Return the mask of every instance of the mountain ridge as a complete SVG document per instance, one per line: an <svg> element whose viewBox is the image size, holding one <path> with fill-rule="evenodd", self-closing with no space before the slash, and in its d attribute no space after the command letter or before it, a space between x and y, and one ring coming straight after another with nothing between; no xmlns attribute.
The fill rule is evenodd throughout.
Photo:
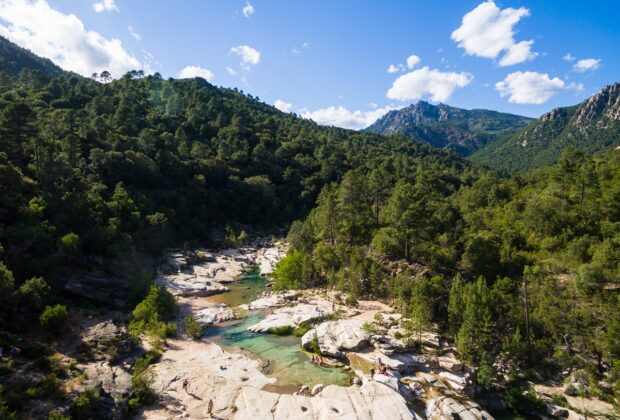
<svg viewBox="0 0 620 420"><path fill-rule="evenodd" d="M0 35L0 67L3 71L12 76L17 76L22 69L26 68L32 70L37 70L52 76L57 76L67 72L63 69L55 64L51 60L39 56L26 49L21 47Z"/></svg>
<svg viewBox="0 0 620 420"><path fill-rule="evenodd" d="M473 109L469 110L450 106L442 103L434 105L423 100L402 109L391 111L363 130L386 135L401 135L421 141L437 148L447 148L465 156L473 153L488 144L499 139L512 134L519 129L524 127L533 120L532 118L485 109Z"/></svg>
<svg viewBox="0 0 620 420"><path fill-rule="evenodd" d="M607 150L620 144L620 82L605 87L581 103L573 106L554 108L523 129L480 150L469 157L470 161L511 172L522 172L556 163L562 151L571 145L583 153L592 154Z"/></svg>

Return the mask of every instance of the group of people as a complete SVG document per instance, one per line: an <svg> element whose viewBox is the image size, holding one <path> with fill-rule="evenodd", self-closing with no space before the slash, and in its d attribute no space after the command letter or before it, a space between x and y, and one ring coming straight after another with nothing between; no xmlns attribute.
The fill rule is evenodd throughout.
<svg viewBox="0 0 620 420"><path fill-rule="evenodd" d="M10 346L9 349L7 356L8 358L12 358L18 355L21 351L22 350L15 346ZM0 359L4 358L5 357L4 352L4 347L0 347Z"/></svg>
<svg viewBox="0 0 620 420"><path fill-rule="evenodd" d="M323 361L322 357L313 355L312 358L312 363L318 365L318 366L322 366L323 365Z"/></svg>
<svg viewBox="0 0 620 420"><path fill-rule="evenodd" d="M389 374L387 367L382 361L381 358L378 358L376 366L377 368L376 370L374 365L370 370L370 376L371 380L374 379L374 374L379 373L383 375L388 376Z"/></svg>

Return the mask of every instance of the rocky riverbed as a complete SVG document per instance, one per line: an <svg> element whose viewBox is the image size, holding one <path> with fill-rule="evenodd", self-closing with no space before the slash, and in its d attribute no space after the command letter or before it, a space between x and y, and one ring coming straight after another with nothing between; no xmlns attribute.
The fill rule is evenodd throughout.
<svg viewBox="0 0 620 420"><path fill-rule="evenodd" d="M159 277L159 282L169 288L181 303L184 317L190 314L206 327L212 325L201 341L185 339L169 340L161 361L150 368L153 388L159 396L159 402L141 412L140 417L156 419L173 417L208 418L273 419L304 418L400 419L429 418L493 419L490 413L471 397L475 391L472 372L457 359L453 350L432 331L424 332L421 350L414 351L408 346L401 316L383 302L361 301L355 306L345 305L346 297L334 292L310 290L275 293L266 288L266 280L235 282L242 274L253 267L259 267L258 274L269 275L287 250L283 244L263 242L247 248L214 252L203 250L197 252L198 258L192 261L174 254ZM311 364L311 353L318 348L322 355L322 367ZM299 337L269 335L293 332L296 328L304 334ZM502 409L503 402L497 397L490 406L494 409ZM349 378L350 385L338 384L343 378ZM185 380L190 384L185 390L182 385ZM286 383L297 383L295 387L285 386ZM298 383L305 377L309 382Z"/></svg>

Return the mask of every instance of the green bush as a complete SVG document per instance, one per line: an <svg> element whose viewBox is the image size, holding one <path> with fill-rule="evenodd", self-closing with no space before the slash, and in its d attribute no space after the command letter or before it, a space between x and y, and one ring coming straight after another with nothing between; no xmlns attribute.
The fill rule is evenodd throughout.
<svg viewBox="0 0 620 420"><path fill-rule="evenodd" d="M57 411L51 411L48 416L48 420L70 420L72 419L68 416L66 416Z"/></svg>
<svg viewBox="0 0 620 420"><path fill-rule="evenodd" d="M546 412L546 406L544 402L537 397L535 392L530 385L525 382L522 382L514 385L506 390L504 397L509 408L516 411L529 414L544 413Z"/></svg>
<svg viewBox="0 0 620 420"><path fill-rule="evenodd" d="M147 295L136 307L132 313L133 318L129 326L129 331L132 336L136 336L142 333L147 333L162 338L171 337L176 335L176 324L173 322L164 322L172 319L178 310L177 304L173 296L164 288L152 284Z"/></svg>
<svg viewBox="0 0 620 420"><path fill-rule="evenodd" d="M51 288L42 277L34 277L27 280L19 287L19 296L21 304L27 306L27 309L31 311L40 311L48 301L51 293Z"/></svg>
<svg viewBox="0 0 620 420"><path fill-rule="evenodd" d="M297 337L301 337L309 331L312 327L309 323L305 322L302 322L294 331L294 335Z"/></svg>
<svg viewBox="0 0 620 420"><path fill-rule="evenodd" d="M39 320L42 326L46 328L51 330L56 331L60 330L64 325L66 321L68 313L65 305L58 304L54 306L47 306L41 314Z"/></svg>
<svg viewBox="0 0 620 420"><path fill-rule="evenodd" d="M191 316L189 316L184 319L186 331L187 335L195 339L201 339L203 332L203 325L197 322L195 318Z"/></svg>
<svg viewBox="0 0 620 420"><path fill-rule="evenodd" d="M275 335L284 336L292 334L294 329L292 326L282 326L274 327L269 329L269 333Z"/></svg>
<svg viewBox="0 0 620 420"><path fill-rule="evenodd" d="M0 419L2 419L11 420L16 418L15 413L10 411L3 397L3 389L1 385L0 386Z"/></svg>
<svg viewBox="0 0 620 420"><path fill-rule="evenodd" d="M313 353L320 355L322 355L319 343L317 334L315 333L310 342L308 350Z"/></svg>
<svg viewBox="0 0 620 420"><path fill-rule="evenodd" d="M141 405L154 403L156 399L156 395L149 386L150 378L148 374L147 369L150 365L158 361L162 354L152 351L148 351L144 356L136 359L132 369L132 375L133 397L128 402L130 413L135 414Z"/></svg>
<svg viewBox="0 0 620 420"><path fill-rule="evenodd" d="M82 420L93 419L95 411L98 409L101 398L99 390L91 388L83 391L77 396L73 403L71 410L72 418Z"/></svg>

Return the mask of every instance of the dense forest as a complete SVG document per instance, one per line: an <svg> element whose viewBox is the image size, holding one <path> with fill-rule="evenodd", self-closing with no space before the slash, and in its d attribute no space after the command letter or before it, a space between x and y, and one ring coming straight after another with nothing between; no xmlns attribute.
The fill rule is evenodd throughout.
<svg viewBox="0 0 620 420"><path fill-rule="evenodd" d="M470 184L432 167L401 173L383 164L369 171L355 170L347 172L340 183L326 186L318 197L317 206L303 222L294 222L288 236L293 250L281 263L276 275L276 287L289 288L328 285L347 291L352 300L378 295L396 301L404 314L410 317L412 331L422 331L435 322L443 333L454 340L462 357L477 368L478 382L489 390L498 382L520 389L524 372L549 378L566 369L577 369L590 385L589 393L611 399L620 392L620 240L620 151L616 150L593 158L570 148L565 151L557 165L505 180L487 171Z"/></svg>
<svg viewBox="0 0 620 420"><path fill-rule="evenodd" d="M69 257L75 264L95 256L111 258L138 250L158 256L165 246L194 241L207 244L213 238L212 231L229 223L273 230L284 226L309 211L323 185L337 181L347 169L369 165L375 160L392 156L405 171L415 167L418 161L459 172L470 166L454 157L414 142L333 128L325 128L277 110L237 91L217 88L200 79L184 80L162 80L158 75L145 77L136 71L108 84L73 76L50 78L39 71L25 71L16 79L4 76L0 84L1 91L2 147L0 155L3 180L0 242L4 261L20 279L45 273L48 268Z"/></svg>

